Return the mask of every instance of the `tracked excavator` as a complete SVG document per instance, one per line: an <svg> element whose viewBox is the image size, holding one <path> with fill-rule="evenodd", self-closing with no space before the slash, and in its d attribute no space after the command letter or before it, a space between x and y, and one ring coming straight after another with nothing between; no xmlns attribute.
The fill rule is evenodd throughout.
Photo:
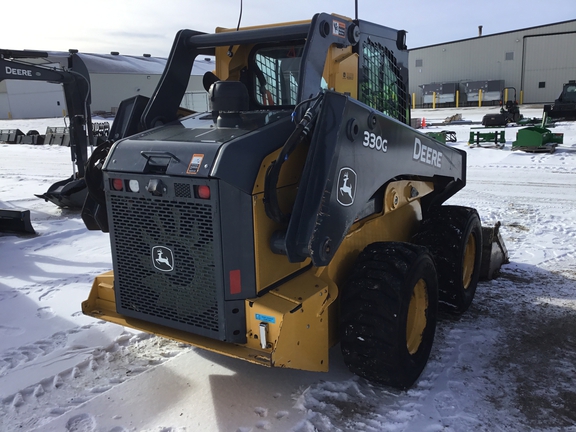
<svg viewBox="0 0 576 432"><path fill-rule="evenodd" d="M345 362L352 372L374 382L400 388L410 388L425 367L433 343L439 305L454 313L463 314L471 304L481 272L483 232L476 209L442 204L466 185L466 154L410 128L406 32L333 14L318 13L309 21L232 29L218 28L213 35L185 29L177 33L164 73L151 99L136 97L122 102L108 142L94 150L85 172L89 192L82 214L87 228L110 233L114 270L97 276L82 309L85 314L265 366L328 371L329 349L339 341ZM186 115L179 108L195 59L215 55L217 69L203 77L211 102L211 111Z"/></svg>
<svg viewBox="0 0 576 432"><path fill-rule="evenodd" d="M84 180L84 171L87 160L88 145L93 142L90 105L91 101L89 73L82 59L75 53L70 53L67 65L65 69L48 65L48 52L26 50L22 51L1 49L0 54L0 81L7 80L40 81L62 84L70 130L70 146L73 171L71 177L54 183L46 192L37 196L61 207L82 209L87 192Z"/></svg>

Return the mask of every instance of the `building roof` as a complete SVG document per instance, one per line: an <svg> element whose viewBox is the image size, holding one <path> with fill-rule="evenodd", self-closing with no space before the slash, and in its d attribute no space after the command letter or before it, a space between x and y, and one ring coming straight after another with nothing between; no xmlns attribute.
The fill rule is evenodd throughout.
<svg viewBox="0 0 576 432"><path fill-rule="evenodd" d="M462 42L470 40L475 40L480 38L484 39L489 37L526 31L545 28L563 24L572 23L572 22L576 24L576 19L572 19L574 20L569 20L548 24L530 27L502 32L473 37L440 43L425 46L409 49L409 51L413 51L421 49L424 49L436 46L448 45L449 44Z"/></svg>
<svg viewBox="0 0 576 432"><path fill-rule="evenodd" d="M111 54L76 53L84 62L90 74L143 74L158 75L162 74L166 65L167 59L165 58L146 56L136 56L115 54ZM213 57L206 56L197 58L194 63L191 75L204 75L204 73L215 69L215 62ZM70 52L48 52L49 55L48 60L66 66Z"/></svg>

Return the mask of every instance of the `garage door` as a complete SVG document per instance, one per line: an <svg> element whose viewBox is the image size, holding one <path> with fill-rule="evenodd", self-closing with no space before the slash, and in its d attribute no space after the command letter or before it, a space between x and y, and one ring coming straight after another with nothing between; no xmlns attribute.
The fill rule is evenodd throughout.
<svg viewBox="0 0 576 432"><path fill-rule="evenodd" d="M530 36L525 38L523 79L524 103L551 103L559 96L562 90L562 85L572 79L576 79L576 57L573 50L576 45L576 33Z"/></svg>

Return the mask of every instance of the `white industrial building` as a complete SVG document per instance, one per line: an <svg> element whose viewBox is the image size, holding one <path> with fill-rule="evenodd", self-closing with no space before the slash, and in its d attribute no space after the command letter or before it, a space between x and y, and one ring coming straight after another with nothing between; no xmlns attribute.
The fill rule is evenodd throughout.
<svg viewBox="0 0 576 432"><path fill-rule="evenodd" d="M573 51L576 46L576 19L557 23L483 36L481 25L477 37L412 49L409 52L409 90L417 107L428 106L434 103L447 106L477 104L480 97L485 104L499 100L502 87L515 87L519 102L539 104L553 102L561 92L563 84L576 78L576 56ZM126 56L113 53L104 55L79 53L90 74L92 93L92 112L115 112L121 100L137 95L151 96L165 67L166 59L144 56ZM0 81L0 119L53 117L62 115L66 107L61 85L17 80ZM205 111L208 106L207 95L201 82L204 73L215 69L214 58L196 58L182 106L198 111ZM54 64L66 64L67 52L51 52L46 62Z"/></svg>
<svg viewBox="0 0 576 432"><path fill-rule="evenodd" d="M166 64L166 59L152 57L148 55L138 56L127 56L116 53L106 54L97 54L79 53L78 55L87 67L91 82L91 109L93 113L115 113L121 101L136 95L151 96L158 83ZM19 118L41 118L62 116L67 112L62 85L39 81L5 80L0 82L0 119ZM208 107L207 94L202 84L202 78L205 72L215 70L214 58L202 57L195 60L187 90L182 102L183 107L197 111L205 111ZM34 63L41 63L47 66L58 68L67 64L69 53L63 52L49 52L48 59L33 60Z"/></svg>
<svg viewBox="0 0 576 432"><path fill-rule="evenodd" d="M415 96L416 107L431 104L434 91L436 103L455 106L455 91L459 91L459 104L478 104L478 90L482 87L485 102L499 98L501 87L514 87L517 91L517 98L523 103L552 103L560 94L564 83L576 79L576 19L557 23L483 36L479 25L478 37L412 49L409 52L409 92Z"/></svg>

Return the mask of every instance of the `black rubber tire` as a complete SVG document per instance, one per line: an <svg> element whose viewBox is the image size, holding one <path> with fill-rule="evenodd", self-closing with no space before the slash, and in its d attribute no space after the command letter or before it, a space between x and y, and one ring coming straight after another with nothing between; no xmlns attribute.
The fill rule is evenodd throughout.
<svg viewBox="0 0 576 432"><path fill-rule="evenodd" d="M425 246L429 249L434 259L438 275L440 307L444 310L457 314L462 314L469 308L473 300L480 274L482 247L482 230L479 216L476 210L472 208L457 206L441 206L421 222L420 230L413 239L414 243Z"/></svg>
<svg viewBox="0 0 576 432"><path fill-rule="evenodd" d="M410 388L420 375L428 360L432 346L436 327L438 295L437 278L433 260L426 248L411 244L395 242L382 242L369 245L359 254L351 276L342 288L340 332L343 358L350 371L373 382L403 389ZM407 329L409 316L417 316L420 320L411 320L411 329ZM420 309L411 309L411 305L419 304L416 295L420 300Z"/></svg>

